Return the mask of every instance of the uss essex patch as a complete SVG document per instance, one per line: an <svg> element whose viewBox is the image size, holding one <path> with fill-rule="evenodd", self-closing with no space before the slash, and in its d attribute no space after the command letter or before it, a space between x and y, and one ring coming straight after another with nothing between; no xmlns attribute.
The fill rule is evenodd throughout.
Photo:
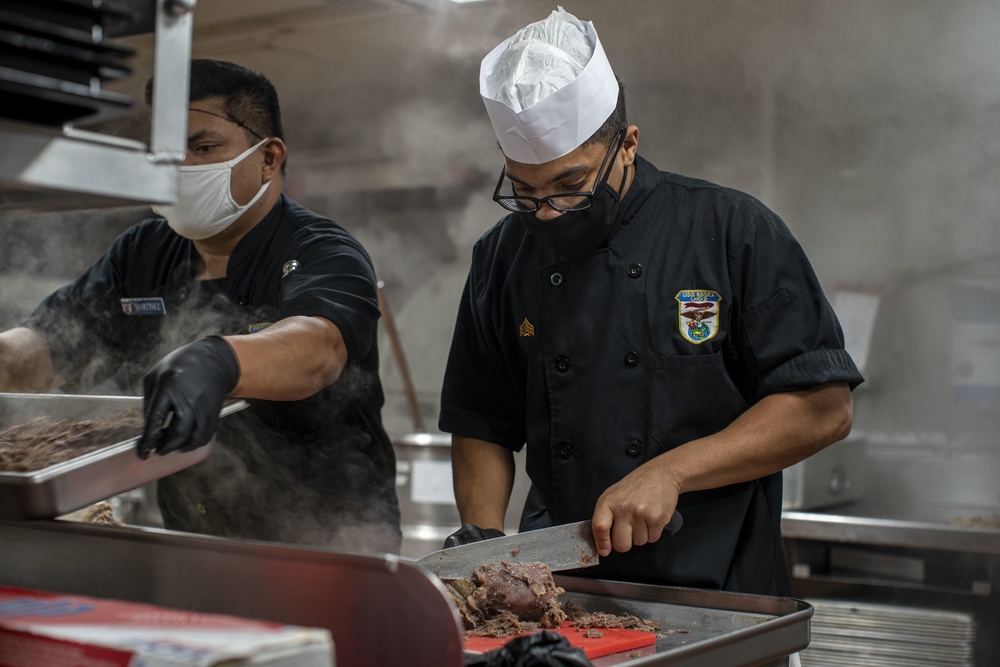
<svg viewBox="0 0 1000 667"><path fill-rule="evenodd" d="M719 332L719 305L722 299L720 294L714 290L694 289L681 291L674 297L678 304L678 324L681 335L688 341L695 344L699 344L711 339Z"/></svg>

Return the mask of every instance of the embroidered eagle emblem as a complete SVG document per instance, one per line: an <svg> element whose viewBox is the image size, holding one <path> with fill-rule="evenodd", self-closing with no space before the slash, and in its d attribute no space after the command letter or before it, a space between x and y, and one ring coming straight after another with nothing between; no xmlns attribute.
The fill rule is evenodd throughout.
<svg viewBox="0 0 1000 667"><path fill-rule="evenodd" d="M719 306L722 299L717 291L697 289L695 290L683 290L676 295L675 299L678 303L678 325L681 335L691 343L698 344L711 339L719 332Z"/></svg>

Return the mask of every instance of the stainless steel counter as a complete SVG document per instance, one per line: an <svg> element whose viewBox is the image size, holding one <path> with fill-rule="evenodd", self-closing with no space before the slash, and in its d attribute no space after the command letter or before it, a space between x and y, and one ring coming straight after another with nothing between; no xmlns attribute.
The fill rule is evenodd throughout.
<svg viewBox="0 0 1000 667"><path fill-rule="evenodd" d="M785 538L900 547L908 547L981 554L1000 555L1000 522L994 527L975 524L978 519L985 519L984 523L996 520L991 514L971 509L965 510L953 507L880 505L876 506L858 503L821 511L785 511L782 518L782 531Z"/></svg>
<svg viewBox="0 0 1000 667"><path fill-rule="evenodd" d="M396 556L366 556L149 529L109 527L60 521L0 522L0 585L119 599L199 612L231 614L289 624L330 629L334 641L337 667L358 667L406 665L410 667L459 667L462 663L462 636L457 612L438 578L399 562Z"/></svg>
<svg viewBox="0 0 1000 667"><path fill-rule="evenodd" d="M455 607L438 579L393 555L368 556L138 528L118 528L58 521L0 522L0 585L121 599L195 611L232 614L330 630L334 640L337 667L458 667L462 662L462 636ZM813 608L801 600L595 580L561 576L556 582L566 590L566 599L594 611L634 614L663 624L655 646L596 659L595 665L670 665L676 667L785 667L788 655L808 645Z"/></svg>
<svg viewBox="0 0 1000 667"><path fill-rule="evenodd" d="M818 511L784 511L782 528L792 576L793 596L809 601L816 609L813 625L813 641L802 655L802 666L841 664L864 665L904 664L903 654L920 656L907 664L941 664L991 667L1000 661L1000 522L995 504L930 504L873 502L869 500ZM933 660L934 650L950 656L953 661ZM946 630L934 624L949 620Z"/></svg>

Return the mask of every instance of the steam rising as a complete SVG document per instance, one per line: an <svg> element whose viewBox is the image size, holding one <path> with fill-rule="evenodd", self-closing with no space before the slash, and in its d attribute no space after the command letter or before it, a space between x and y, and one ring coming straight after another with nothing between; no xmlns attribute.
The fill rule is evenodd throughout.
<svg viewBox="0 0 1000 667"><path fill-rule="evenodd" d="M354 552L398 553L400 546L399 512L394 485L394 461L387 443L376 443L357 406L377 390L375 375L350 362L335 384L300 402L251 401L251 407L221 420L213 453L201 464L160 481L158 491L164 523L168 528L207 534L328 547ZM238 306L202 283L192 281L179 289L190 290L188 298L176 304L168 293L166 300L172 318L161 327L156 346L145 358L128 360L124 376L117 371L116 350L102 350L95 337L75 320L65 316L56 323L59 338L78 344L71 366L73 380L68 389L86 393L142 393L142 377L164 355L191 341L214 333L233 334L233 324L247 319ZM264 307L250 321L268 321L274 314ZM117 302L104 305L116 309Z"/></svg>
<svg viewBox="0 0 1000 667"><path fill-rule="evenodd" d="M158 495L169 502L162 515L167 526L212 534L335 548L340 551L367 553L398 553L400 546L399 515L391 471L386 482L385 470L392 470L393 461L374 447L370 434L348 417L346 407L371 389L372 376L351 365L339 379L327 400L310 402L285 420L305 426L298 432L276 429L261 418L272 406L251 400L251 408L221 420L214 451L204 462L159 482Z"/></svg>

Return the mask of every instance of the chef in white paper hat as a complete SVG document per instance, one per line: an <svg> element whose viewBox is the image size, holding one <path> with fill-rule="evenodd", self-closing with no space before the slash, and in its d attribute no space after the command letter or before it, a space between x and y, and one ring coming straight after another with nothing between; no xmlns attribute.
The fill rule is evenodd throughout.
<svg viewBox="0 0 1000 667"><path fill-rule="evenodd" d="M479 88L506 162L492 197L511 213L479 238L458 314L442 391L439 429L452 434L453 481L463 527L445 541L452 546L501 535L515 473L513 453L527 446L526 469L532 485L519 531L590 519L601 562L578 573L612 579L776 595L791 594L780 528L782 469L847 436L852 424L851 389L863 380L846 350L840 326L801 247L777 216L748 194L660 170L637 154L638 127L627 124L624 97L595 29L560 8L501 43L482 62Z"/></svg>

